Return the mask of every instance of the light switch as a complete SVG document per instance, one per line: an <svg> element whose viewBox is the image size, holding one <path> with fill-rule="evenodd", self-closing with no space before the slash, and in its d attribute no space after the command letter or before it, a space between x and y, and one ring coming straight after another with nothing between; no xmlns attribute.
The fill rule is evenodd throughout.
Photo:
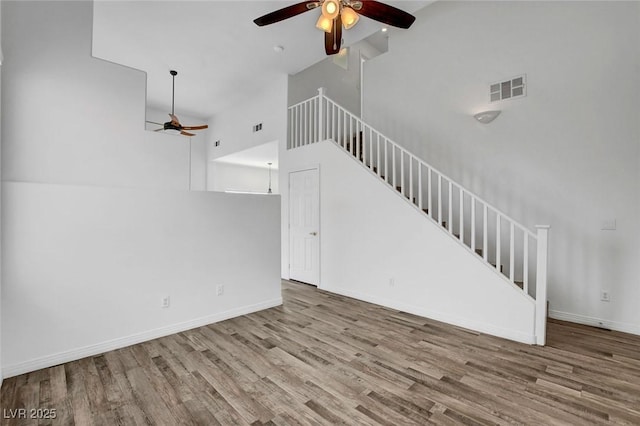
<svg viewBox="0 0 640 426"><path fill-rule="evenodd" d="M614 219L610 219L608 220L603 220L601 224L601 230L616 230L616 220Z"/></svg>

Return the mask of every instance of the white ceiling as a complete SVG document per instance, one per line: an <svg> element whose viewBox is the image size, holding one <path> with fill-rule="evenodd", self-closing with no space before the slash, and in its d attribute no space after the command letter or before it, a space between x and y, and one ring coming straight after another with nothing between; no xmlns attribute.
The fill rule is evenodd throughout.
<svg viewBox="0 0 640 426"><path fill-rule="evenodd" d="M314 26L320 11L316 9L272 25L258 28L252 20L272 11L295 3L296 1L237 1L95 1L94 6L93 49L94 56L147 72L147 103L151 107L169 110L171 103L171 69L177 70L175 107L176 113L207 119L230 105L246 100L279 75L296 73L325 58L323 33ZM343 33L345 45L350 45L381 29L384 25L363 17L355 27ZM388 3L412 13L432 1L388 1ZM285 50L281 53L274 52L274 46L282 46Z"/></svg>

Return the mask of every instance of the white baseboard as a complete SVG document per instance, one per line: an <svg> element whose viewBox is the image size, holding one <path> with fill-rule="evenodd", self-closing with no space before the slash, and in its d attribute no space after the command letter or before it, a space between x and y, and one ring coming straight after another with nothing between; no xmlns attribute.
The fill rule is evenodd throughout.
<svg viewBox="0 0 640 426"><path fill-rule="evenodd" d="M378 305L405 312L468 329L506 339L528 344L536 344L535 334L530 334L489 324L472 321L466 318L457 317L399 302L380 299L369 295L333 287L321 287L320 289Z"/></svg>
<svg viewBox="0 0 640 426"><path fill-rule="evenodd" d="M550 309L548 314L550 318L586 325L612 330L638 335L640 335L640 326L635 324L614 321L565 312Z"/></svg>
<svg viewBox="0 0 640 426"><path fill-rule="evenodd" d="M2 376L6 378L69 362L151 340L173 334L255 312L282 305L282 298L279 298L252 305L245 306L183 322L99 343L58 353L3 367Z"/></svg>

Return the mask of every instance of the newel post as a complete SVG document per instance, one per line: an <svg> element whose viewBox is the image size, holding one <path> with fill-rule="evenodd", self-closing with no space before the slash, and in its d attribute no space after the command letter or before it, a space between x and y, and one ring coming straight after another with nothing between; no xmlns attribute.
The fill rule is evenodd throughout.
<svg viewBox="0 0 640 426"><path fill-rule="evenodd" d="M325 140L325 109L323 106L325 102L324 101L325 96L326 92L326 88L320 87L318 90L318 138L319 138L318 142Z"/></svg>
<svg viewBox="0 0 640 426"><path fill-rule="evenodd" d="M548 237L550 226L546 225L537 225L537 254L536 258L537 262L536 275L536 298L535 321L535 326L536 344L544 347L546 340L547 301L547 287L548 265Z"/></svg>

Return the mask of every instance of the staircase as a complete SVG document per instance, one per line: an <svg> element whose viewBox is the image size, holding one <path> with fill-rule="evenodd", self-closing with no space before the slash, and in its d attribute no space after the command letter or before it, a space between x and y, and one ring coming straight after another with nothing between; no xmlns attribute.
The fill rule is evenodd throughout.
<svg viewBox="0 0 640 426"><path fill-rule="evenodd" d="M421 159L406 150L337 104L325 95L324 89L320 87L318 95L288 108L288 150L327 140L332 141L386 185L407 203L453 238L473 256L492 270L507 285L515 287L527 297L535 300L535 326L536 344L545 345L548 247L548 226L536 226L535 233L454 181Z"/></svg>

